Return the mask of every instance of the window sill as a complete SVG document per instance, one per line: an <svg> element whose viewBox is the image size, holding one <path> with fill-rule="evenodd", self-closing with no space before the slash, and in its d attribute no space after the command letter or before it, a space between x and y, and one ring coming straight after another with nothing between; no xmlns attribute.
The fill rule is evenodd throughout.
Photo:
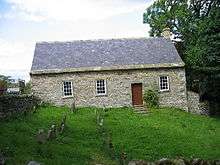
<svg viewBox="0 0 220 165"><path fill-rule="evenodd" d="M159 92L161 93L170 92L169 88L168 90L160 90Z"/></svg>
<svg viewBox="0 0 220 165"><path fill-rule="evenodd" d="M107 94L96 94L96 97L107 97Z"/></svg>
<svg viewBox="0 0 220 165"><path fill-rule="evenodd" d="M63 96L62 99L74 98L73 97L73 96Z"/></svg>

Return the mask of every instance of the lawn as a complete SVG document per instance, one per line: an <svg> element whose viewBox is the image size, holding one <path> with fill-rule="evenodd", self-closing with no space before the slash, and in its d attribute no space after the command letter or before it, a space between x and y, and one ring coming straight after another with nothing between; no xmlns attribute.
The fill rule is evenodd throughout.
<svg viewBox="0 0 220 165"><path fill-rule="evenodd" d="M134 115L132 111L124 111L116 110L108 112L106 117L107 127L111 132L112 136L113 144L115 144L116 151L124 150L130 159L136 159L155 160L163 158L171 158L180 157L189 158L220 159L220 120L208 117L190 114L180 110L168 108L162 109L154 109L146 116Z"/></svg>
<svg viewBox="0 0 220 165"><path fill-rule="evenodd" d="M168 108L158 109L153 109L146 115L141 115L135 114L130 108L111 109L107 109L104 115L104 121L103 126L106 133L111 136L114 148L114 156L107 151L105 145L102 132L100 132L100 128L96 123L96 108L80 108L77 112L71 113L67 108L49 107L40 107L36 113L10 120L1 122L0 127L0 149L7 158L7 163L13 165L23 165L32 159L43 163L46 165L53 165L60 164L64 165L79 164L93 164L100 163L110 165L118 164L118 158L123 150L127 155L128 159L137 159L154 160L166 157L168 158L183 157L187 158L220 159L220 120L216 118L211 118L203 116L194 115L175 109ZM63 135L58 135L56 139L49 140L44 144L38 144L36 140L36 135L39 129L43 129L47 130L53 124L60 123L64 113L68 114L66 125Z"/></svg>

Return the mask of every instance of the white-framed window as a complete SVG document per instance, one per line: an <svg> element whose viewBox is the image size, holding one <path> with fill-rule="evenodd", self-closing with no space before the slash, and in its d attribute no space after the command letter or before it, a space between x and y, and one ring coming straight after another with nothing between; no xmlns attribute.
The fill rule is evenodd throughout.
<svg viewBox="0 0 220 165"><path fill-rule="evenodd" d="M63 81L63 95L64 97L73 96L73 92L72 83L71 81Z"/></svg>
<svg viewBox="0 0 220 165"><path fill-rule="evenodd" d="M169 91L169 80L168 76L160 76L159 79L159 87L160 91Z"/></svg>
<svg viewBox="0 0 220 165"><path fill-rule="evenodd" d="M96 94L99 95L106 95L107 91L106 90L106 80L102 79L98 80L96 80Z"/></svg>

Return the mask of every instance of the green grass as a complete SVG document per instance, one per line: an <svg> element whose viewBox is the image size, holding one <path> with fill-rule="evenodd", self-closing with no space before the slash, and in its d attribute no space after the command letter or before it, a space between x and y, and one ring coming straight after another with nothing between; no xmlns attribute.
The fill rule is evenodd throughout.
<svg viewBox="0 0 220 165"><path fill-rule="evenodd" d="M97 131L97 127L95 123L95 114L93 109L84 109L79 111L75 114L69 113L68 115L66 124L67 126L64 131L63 135L59 135L56 139L49 141L44 144L38 144L36 140L36 135L39 129L47 129L53 124L60 123L63 116L68 110L65 108L47 107L49 108L41 108L37 113L24 117L10 121L5 122L1 122L0 127L0 147L5 153L8 158L8 164L24 165L26 163L31 160L42 162L46 165L54 165L89 164L101 163L110 164L115 164L102 150L102 145L103 143Z"/></svg>
<svg viewBox="0 0 220 165"><path fill-rule="evenodd" d="M8 164L22 165L31 160L35 160L43 163L49 165L93 164L98 163L109 164L117 164L117 160L112 160L103 145L103 139L96 124L95 108L81 108L75 113L70 113L67 108L47 107L42 107L36 113L14 119L0 122L0 147L7 159ZM158 109L154 109L146 116L134 114L132 110L128 108L121 108L108 110L104 115L104 126L107 131L111 133L116 156L119 156L122 151L126 152L129 159L136 159L155 160L164 157L172 158L181 156L187 158L196 157L206 159L220 159L220 119L212 118L202 116L194 115L175 109L168 108ZM67 122L67 126L63 134L54 139L43 144L38 144L36 140L36 133L42 128L47 130L53 124L60 123L62 117L66 112L68 113Z"/></svg>
<svg viewBox="0 0 220 165"><path fill-rule="evenodd" d="M200 116L187 113L180 110L168 108L162 109L154 109L147 116L137 115L133 115L133 112L123 111L118 110L110 111L106 114L106 126L112 133L113 144L115 144L115 148L118 153L123 150L127 153L130 159L136 159L155 160L163 158L173 158L178 157L191 158L216 159L220 159L220 120L203 116Z"/></svg>

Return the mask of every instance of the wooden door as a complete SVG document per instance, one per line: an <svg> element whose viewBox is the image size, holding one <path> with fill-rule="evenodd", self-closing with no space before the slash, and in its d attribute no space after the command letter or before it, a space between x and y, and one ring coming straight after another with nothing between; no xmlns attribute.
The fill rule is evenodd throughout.
<svg viewBox="0 0 220 165"><path fill-rule="evenodd" d="M132 104L135 105L143 105L142 90L142 83L137 83L139 84L133 84L131 85L132 91Z"/></svg>

